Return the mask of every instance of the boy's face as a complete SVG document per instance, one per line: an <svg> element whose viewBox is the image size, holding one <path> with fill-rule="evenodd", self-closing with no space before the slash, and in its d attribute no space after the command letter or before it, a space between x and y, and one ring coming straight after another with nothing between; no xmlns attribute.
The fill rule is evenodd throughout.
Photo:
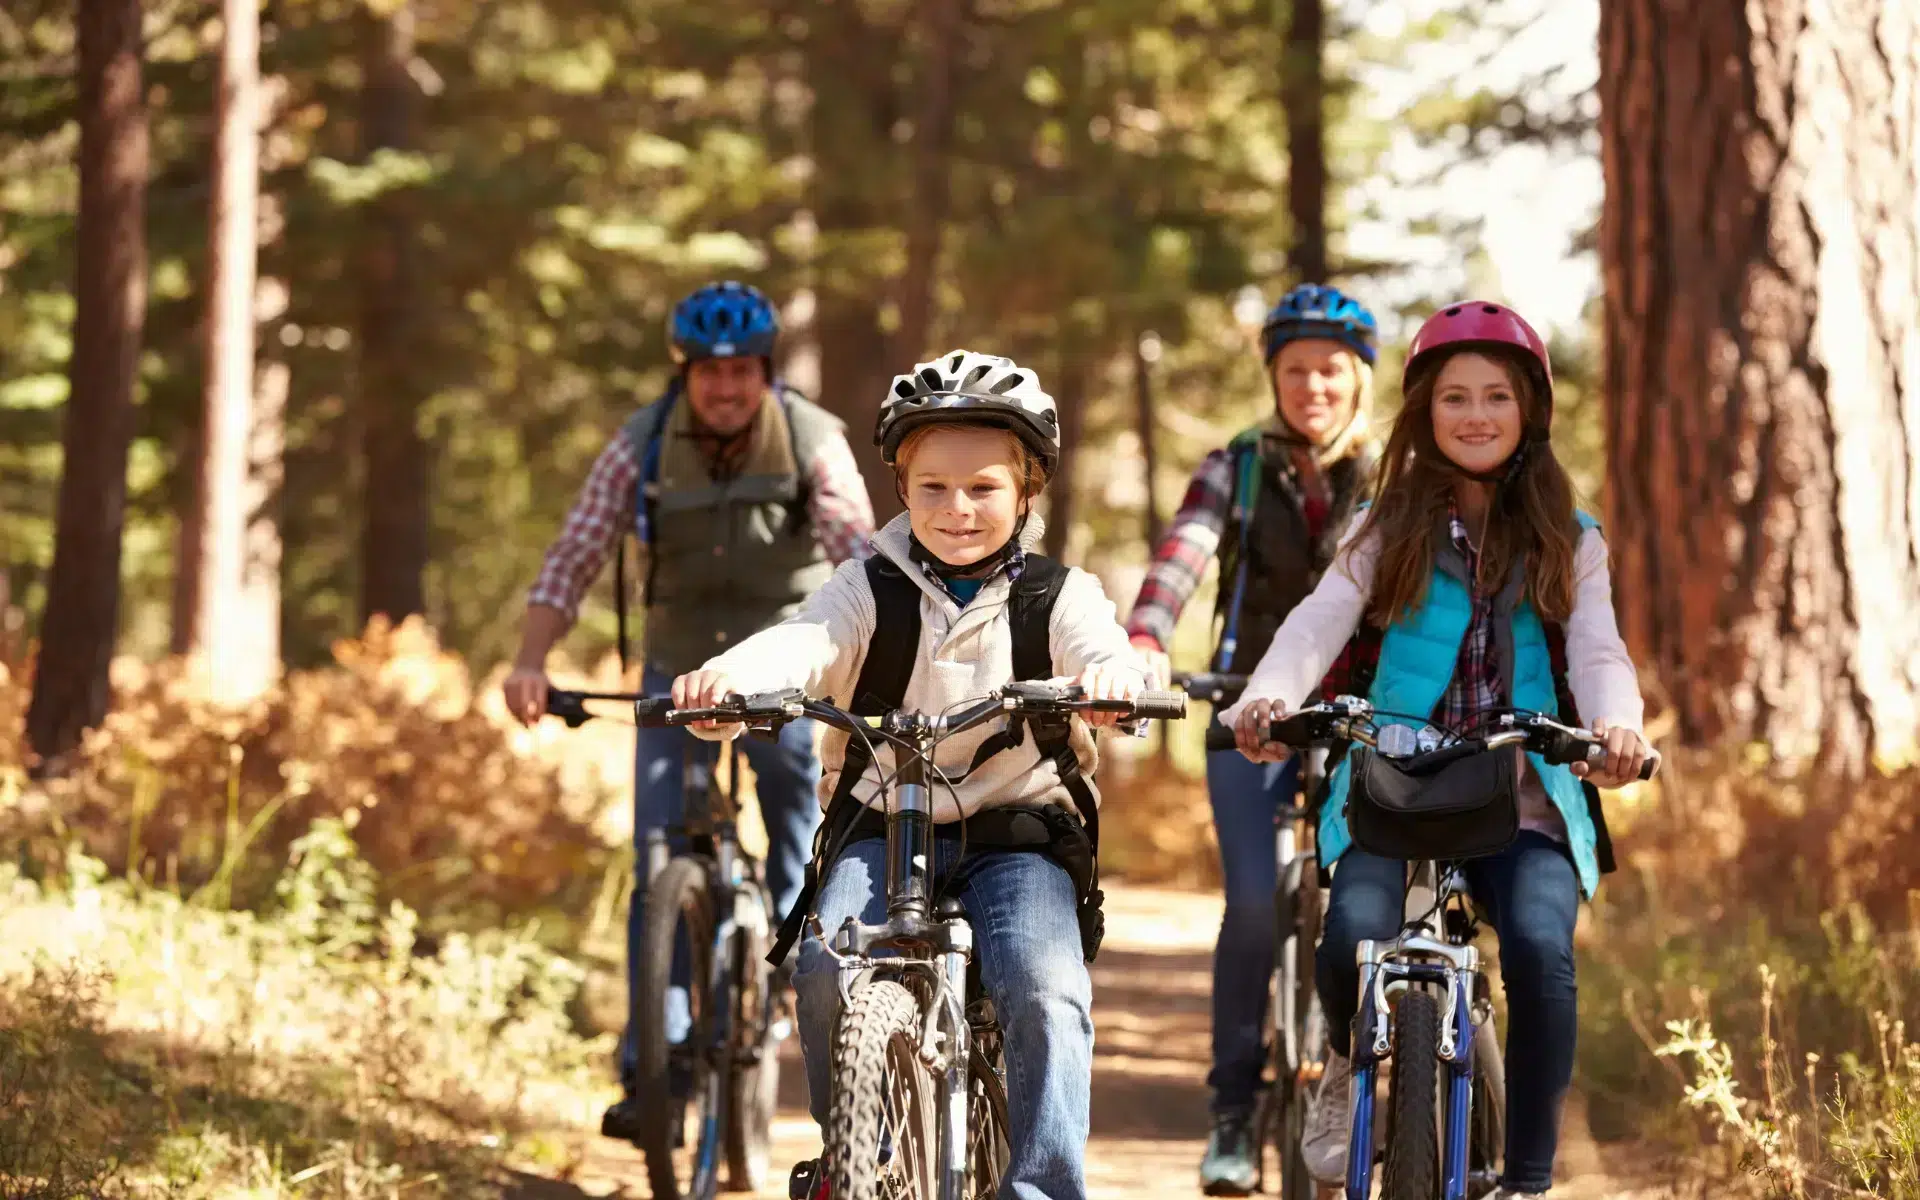
<svg viewBox="0 0 1920 1200"><path fill-rule="evenodd" d="M910 460L903 464L905 498L913 532L927 549L950 566L969 566L997 552L1012 536L1020 513L1019 474L1008 434L996 429L958 426L932 430L916 447Z"/></svg>

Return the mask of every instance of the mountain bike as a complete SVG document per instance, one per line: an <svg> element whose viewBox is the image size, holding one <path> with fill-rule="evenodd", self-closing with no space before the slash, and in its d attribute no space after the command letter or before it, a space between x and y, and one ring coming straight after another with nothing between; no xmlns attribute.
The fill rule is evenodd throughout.
<svg viewBox="0 0 1920 1200"><path fill-rule="evenodd" d="M1017 682L965 707L934 715L899 711L863 718L794 691L735 697L708 709L663 709L639 718L678 725L712 721L770 728L807 716L868 742L883 738L899 752L886 809L887 921L870 927L850 918L826 946L836 962L846 1002L835 1027L832 1095L823 1161L834 1200L987 1200L997 1194L1008 1162L1008 1119L999 1028L974 966L973 935L959 899L942 895L933 874L932 754L941 742L997 718L1055 720L1090 711L1116 712L1127 718L1175 718L1185 715L1183 694L1148 692L1133 701L1086 700L1077 687ZM810 932L827 944L816 914L809 914Z"/></svg>
<svg viewBox="0 0 1920 1200"><path fill-rule="evenodd" d="M1353 1041L1352 1120L1346 1186L1347 1200L1369 1200L1375 1166L1375 1087L1381 1063L1391 1064L1382 1169L1382 1200L1471 1200L1497 1186L1506 1117L1504 1065L1494 1021L1490 986L1473 943L1478 926L1460 862L1410 860L1403 929L1390 941L1361 940L1356 951L1362 978ZM1269 726L1268 740L1302 749L1331 741L1362 745L1415 775L1469 754L1515 747L1538 753L1550 764L1603 763L1607 754L1596 735L1531 711L1504 710L1481 717L1477 727L1495 731L1472 736L1427 725L1423 719L1376 711L1366 700L1342 696L1289 714ZM1375 716L1421 721L1425 727L1374 723ZM1651 779L1659 761L1650 757L1640 776Z"/></svg>
<svg viewBox="0 0 1920 1200"><path fill-rule="evenodd" d="M1325 752L1311 751L1305 755L1295 796L1275 814L1275 851L1277 868L1275 957L1265 1031L1268 1059L1264 1091L1255 1115L1255 1144L1273 1146L1279 1173L1278 1195L1284 1200L1313 1200L1316 1190L1300 1150L1311 1093L1324 1068L1327 1046L1325 1019L1316 993L1314 959L1324 907L1315 843L1318 796L1324 779ZM1232 703L1246 687L1246 675L1175 672L1172 683L1193 699L1218 707ZM1206 750L1236 750L1233 730L1215 720L1206 730ZM1257 1189L1265 1191L1267 1159L1262 1151Z"/></svg>
<svg viewBox="0 0 1920 1200"><path fill-rule="evenodd" d="M721 1188L721 1161L725 1160L725 1191L754 1192L765 1186L771 1153L770 1131L778 1094L778 1049L790 1026L779 1008L780 985L764 958L772 937L772 905L756 859L739 846L739 764L738 748L729 745L729 790L719 793L716 756L696 762L697 749L690 745L684 772L683 826L651 832L645 849L647 881L630 1026L638 1067L635 1094L641 1105L640 1133L634 1140L645 1157L652 1196L659 1200L710 1200ZM590 700L630 704L640 724L671 701L638 694L551 690L546 711L574 729L595 716L585 706ZM668 1029L676 992L684 991L690 1023L685 1037L675 1041ZM669 837L684 837L685 851L669 855Z"/></svg>

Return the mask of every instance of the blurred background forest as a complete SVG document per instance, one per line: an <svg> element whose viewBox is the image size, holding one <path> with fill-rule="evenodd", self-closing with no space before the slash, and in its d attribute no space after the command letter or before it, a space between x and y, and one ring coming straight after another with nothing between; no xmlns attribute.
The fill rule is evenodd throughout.
<svg viewBox="0 0 1920 1200"><path fill-rule="evenodd" d="M494 688L542 553L606 437L667 383L664 317L678 296L716 276L752 281L784 306L783 373L845 418L883 516L894 502L864 437L892 373L961 343L1036 365L1061 405L1068 454L1048 511L1051 549L1100 573L1123 610L1195 463L1269 404L1253 340L1264 306L1296 281L1335 279L1383 316L1380 417L1390 416L1408 322L1468 293L1513 301L1553 334L1557 450L1609 531L1618 608L1671 769L1616 805L1626 861L1582 929L1582 1091L1598 1135L1664 1149L1668 1186L1706 1193L1920 1195L1920 1063L1900 1022L1920 1016L1914 857L1920 630L1920 28L1904 7L1769 0L1686 16L1654 0L1102 0L817 0L781 6L736 0L8 0L0 22L0 710L14 733L0 777L1 882L0 1117L41 1110L169 1186L369 1196L403 1179L471 1195L496 1149L539 1160L538 1129L578 1122L597 1075L628 868L625 741L508 732ZM1129 878L1210 884L1214 860L1194 720L1162 749L1116 765L1112 866ZM564 648L577 668L612 683L610 579ZM0 1133L0 1179L79 1177L102 1163L47 1166L43 1141ZM1175 663L1198 666L1211 634L1198 616L1183 623ZM154 1101L101 1104L135 1061ZM299 1115L248 1107L266 1095L324 1097ZM300 1000L269 1020L256 1000L266 986ZM83 944L109 977L59 964ZM252 1051L180 1057L244 1035Z"/></svg>

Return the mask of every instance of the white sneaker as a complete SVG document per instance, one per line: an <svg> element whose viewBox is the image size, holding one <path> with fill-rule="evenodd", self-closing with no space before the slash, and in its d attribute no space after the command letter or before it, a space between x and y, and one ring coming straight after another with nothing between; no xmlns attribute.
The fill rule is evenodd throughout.
<svg viewBox="0 0 1920 1200"><path fill-rule="evenodd" d="M1329 1051L1328 1061L1318 1088L1309 1103L1301 1147L1302 1157L1309 1173L1321 1184L1334 1185L1344 1182L1347 1170L1350 1137L1352 1068L1348 1058Z"/></svg>

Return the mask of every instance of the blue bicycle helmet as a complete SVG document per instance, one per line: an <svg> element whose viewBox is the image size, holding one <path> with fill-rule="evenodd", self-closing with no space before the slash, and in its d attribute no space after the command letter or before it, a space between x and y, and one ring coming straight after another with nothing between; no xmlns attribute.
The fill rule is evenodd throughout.
<svg viewBox="0 0 1920 1200"><path fill-rule="evenodd" d="M1322 338L1334 340L1350 349L1369 365L1376 361L1377 325L1373 314L1356 300L1330 285L1303 284L1286 293L1267 314L1261 332L1263 358L1269 365L1285 344L1295 340Z"/></svg>
<svg viewBox="0 0 1920 1200"><path fill-rule="evenodd" d="M778 312L764 294L757 289L731 280L699 287L674 307L668 323L668 338L674 363L681 364L704 359L743 356L772 357L779 330Z"/></svg>

